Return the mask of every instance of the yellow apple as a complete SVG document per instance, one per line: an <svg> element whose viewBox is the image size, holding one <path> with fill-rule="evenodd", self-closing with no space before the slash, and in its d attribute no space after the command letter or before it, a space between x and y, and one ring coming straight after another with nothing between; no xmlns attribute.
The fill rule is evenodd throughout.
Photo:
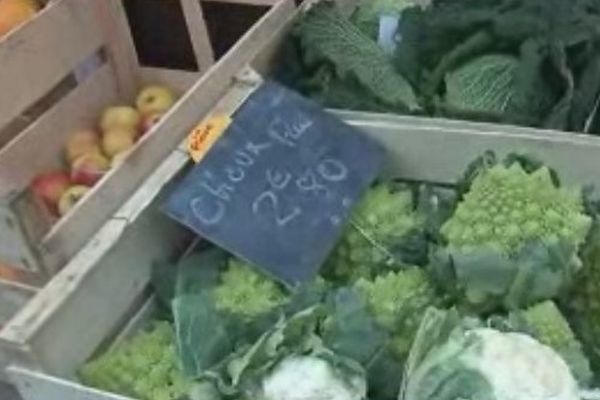
<svg viewBox="0 0 600 400"><path fill-rule="evenodd" d="M64 215L75 206L78 201L82 198L90 191L90 187L83 185L73 185L68 188L62 195L58 203L58 210L60 215L63 216Z"/></svg>
<svg viewBox="0 0 600 400"><path fill-rule="evenodd" d="M126 129L117 128L108 131L103 135L102 142L104 153L111 158L112 158L118 154L126 151L132 147L135 143L136 133Z"/></svg>
<svg viewBox="0 0 600 400"><path fill-rule="evenodd" d="M93 130L83 130L73 133L67 140L65 150L65 155L68 163L72 164L74 160L85 154L101 153L100 140L99 136Z"/></svg>
<svg viewBox="0 0 600 400"><path fill-rule="evenodd" d="M100 126L103 133L116 129L124 129L137 132L141 121L141 117L139 113L135 108L127 106L113 106L106 109L101 117Z"/></svg>
<svg viewBox="0 0 600 400"><path fill-rule="evenodd" d="M151 85L142 89L137 98L136 102L136 106L138 110L142 115L146 115L158 113L164 113L174 105L175 101L175 96L171 89L164 86L156 85Z"/></svg>

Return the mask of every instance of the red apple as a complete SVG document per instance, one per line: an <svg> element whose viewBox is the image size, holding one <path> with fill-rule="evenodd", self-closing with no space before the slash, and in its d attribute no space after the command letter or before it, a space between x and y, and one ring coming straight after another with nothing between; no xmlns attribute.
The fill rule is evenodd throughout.
<svg viewBox="0 0 600 400"><path fill-rule="evenodd" d="M81 156L74 160L71 166L71 179L72 183L81 185L92 186L103 177L103 176L110 168L110 162L106 157L99 153L89 153Z"/></svg>
<svg viewBox="0 0 600 400"><path fill-rule="evenodd" d="M90 189L90 187L83 185L75 185L68 188L62 195L59 201L58 206L59 215L63 216L76 205L76 203L88 193Z"/></svg>
<svg viewBox="0 0 600 400"><path fill-rule="evenodd" d="M136 106L139 112L143 115L147 115L159 112L160 113L165 113L168 109L172 107L176 100L173 92L167 87L159 85L151 85L142 89L138 95L136 101Z"/></svg>
<svg viewBox="0 0 600 400"><path fill-rule="evenodd" d="M77 158L85 154L92 153L101 153L100 138L93 130L82 130L74 133L67 140L65 148L66 158L69 164L70 164Z"/></svg>
<svg viewBox="0 0 600 400"><path fill-rule="evenodd" d="M142 136L143 135L149 131L156 125L160 122L164 114L163 112L157 112L146 115L145 114L142 118L140 131Z"/></svg>
<svg viewBox="0 0 600 400"><path fill-rule="evenodd" d="M31 186L34 195L41 199L51 212L56 213L59 200L63 193L66 191L70 184L69 176L64 171L54 171L52 172L46 173L39 175L32 181Z"/></svg>

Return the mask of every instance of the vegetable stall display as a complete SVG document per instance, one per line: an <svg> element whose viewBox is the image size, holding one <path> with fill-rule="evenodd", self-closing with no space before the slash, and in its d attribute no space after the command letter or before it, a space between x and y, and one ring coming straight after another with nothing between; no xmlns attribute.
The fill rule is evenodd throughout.
<svg viewBox="0 0 600 400"><path fill-rule="evenodd" d="M299 21L288 41L277 77L328 107L345 109L423 115L495 122L596 134L600 133L598 114L600 94L600 3L594 0L482 0L380 1L359 1L358 7L350 14L326 0L312 6ZM382 42L381 35L385 30L384 17L392 16L398 26L392 39Z"/></svg>
<svg viewBox="0 0 600 400"><path fill-rule="evenodd" d="M80 371L81 380L88 385L141 400L252 399L275 400L317 399L330 400L445 400L468 399L503 400L590 400L599 398L600 371L598 307L600 294L597 289L600 266L600 204L592 189L563 186L558 172L531 156L512 154L502 160L489 151L470 164L453 186L422 182L378 181L355 207L341 238L315 280L290 287L272 279L254 267L213 246L197 249L178 262L157 264L152 268L156 310L146 327L88 362Z"/></svg>

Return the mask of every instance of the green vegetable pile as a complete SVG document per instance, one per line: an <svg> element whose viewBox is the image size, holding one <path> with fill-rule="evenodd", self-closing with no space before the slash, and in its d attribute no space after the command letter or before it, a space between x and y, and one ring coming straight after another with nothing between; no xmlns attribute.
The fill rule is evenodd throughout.
<svg viewBox="0 0 600 400"><path fill-rule="evenodd" d="M297 24L284 49L280 71L275 77L328 107L358 110L435 116L496 122L600 134L600 3L596 0L431 0L361 0L352 14L325 0L309 8ZM378 44L379 20L382 15L399 17L392 55Z"/></svg>
<svg viewBox="0 0 600 400"><path fill-rule="evenodd" d="M557 172L533 157L512 154L501 160L490 151L467 166L466 172L450 187L423 182L377 182L355 207L341 238L314 281L287 287L263 274L260 267L247 264L215 247L198 249L177 262L154 265L153 282L158 312L147 328L87 363L80 372L82 381L91 386L143 400L366 400L591 400L599 398L600 374L600 203L592 197L592 191L563 185Z"/></svg>

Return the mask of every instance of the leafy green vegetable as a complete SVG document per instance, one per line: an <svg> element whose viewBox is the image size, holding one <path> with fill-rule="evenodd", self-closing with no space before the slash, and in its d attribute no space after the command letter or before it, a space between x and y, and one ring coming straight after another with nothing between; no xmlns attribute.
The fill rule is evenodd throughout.
<svg viewBox="0 0 600 400"><path fill-rule="evenodd" d="M593 369L596 374L600 373L600 293L599 289L600 277L600 228L597 221L592 230L586 246L582 249L582 256L584 267L577 279L570 294L569 303L572 310L572 319L574 323L575 330L583 342L586 353L589 357Z"/></svg>
<svg viewBox="0 0 600 400"><path fill-rule="evenodd" d="M586 385L591 382L592 375L589 362L584 354L581 343L576 337L569 324L560 311L552 301L547 301L523 310L515 311L510 314L511 325L513 329L521 331L530 335L536 339L541 343L550 347L558 353L567 363L571 369L572 373L577 379L580 384Z"/></svg>
<svg viewBox="0 0 600 400"><path fill-rule="evenodd" d="M184 375L180 369L174 342L172 327L167 322L160 322L147 332L141 333L117 346L97 359L88 363L81 369L80 374L82 381L86 384L99 389L147 400L177 400L187 393L192 384Z"/></svg>
<svg viewBox="0 0 600 400"><path fill-rule="evenodd" d="M284 59L285 70L299 72L289 83L329 107L394 113L425 112L433 116L452 117L594 133L600 133L598 98L600 91L600 63L598 57L600 12L595 0L489 0L433 1L427 7L406 6L410 3L428 3L408 0L362 0L349 20L340 15L329 5L320 4L310 10L299 24L296 36L291 39L300 49L297 57ZM383 13L399 13L401 22L397 34L396 52L391 61L375 43L379 16Z"/></svg>
<svg viewBox="0 0 600 400"><path fill-rule="evenodd" d="M335 291L329 300L331 309L324 324L322 336L324 344L338 354L354 359L364 365L368 363L389 341L389 334L377 322L368 308L367 303L359 292L352 288L342 288Z"/></svg>
<svg viewBox="0 0 600 400"><path fill-rule="evenodd" d="M286 299L284 294L278 284L272 280L257 272L256 268L238 260L232 258L229 262L227 270L221 274L220 279L221 281L214 290L215 304L218 310L223 311L249 319L265 314L282 305Z"/></svg>
<svg viewBox="0 0 600 400"><path fill-rule="evenodd" d="M445 100L448 106L457 110L493 114L501 114L505 112L515 91L515 72L519 63L515 57L501 54L487 54L471 61L446 75L445 82L446 89Z"/></svg>
<svg viewBox="0 0 600 400"><path fill-rule="evenodd" d="M403 263L401 257L397 257L396 250L407 239L409 234L420 227L421 223L420 219L413 209L413 199L412 192L408 190L395 191L389 184L379 184L369 190L363 199L358 203L351 216L351 221L324 268L324 275L338 281L354 281L359 278L365 278L369 279L387 269L396 269Z"/></svg>
<svg viewBox="0 0 600 400"><path fill-rule="evenodd" d="M393 334L392 350L402 359L406 358L411 345L424 313L427 308L441 303L441 299L437 294L425 271L414 266L407 269L396 272L390 272L385 275L381 275L371 281L362 279L356 282L356 286L365 297L376 320L380 324Z"/></svg>
<svg viewBox="0 0 600 400"><path fill-rule="evenodd" d="M335 9L333 5L325 2L313 6L302 19L297 29L297 34L303 49L307 54L307 60L324 60L334 66L336 75L343 79L349 78L358 81L362 86L364 90L383 104L393 107L410 110L418 110L419 106L413 89L403 76L396 72L391 62L374 41L363 33Z"/></svg>
<svg viewBox="0 0 600 400"><path fill-rule="evenodd" d="M193 295L184 295L176 297L173 301L172 306L176 331L177 346L183 369L188 376L197 377L206 369L216 364L234 350L238 335L231 320L217 310L211 296L207 293Z"/></svg>
<svg viewBox="0 0 600 400"><path fill-rule="evenodd" d="M584 241L590 226L590 218L584 214L581 196L578 192L556 187L549 169L542 167L529 173L517 162L508 167L500 164L480 170L452 217L442 226L441 233L447 240L447 246L437 250L430 269L441 284L471 305L486 309L502 306L512 309L553 298L562 292L572 280L581 264L576 251Z"/></svg>
<svg viewBox="0 0 600 400"><path fill-rule="evenodd" d="M562 358L550 348L523 334L501 332L490 328L472 327L473 323L469 321L461 321L457 323L454 315L446 316L444 312L437 311L426 315L411 353L410 362L405 375L400 400L442 400L469 399L508 400L526 398L530 400L579 400L579 388L568 367ZM457 324L452 328L453 321Z"/></svg>

